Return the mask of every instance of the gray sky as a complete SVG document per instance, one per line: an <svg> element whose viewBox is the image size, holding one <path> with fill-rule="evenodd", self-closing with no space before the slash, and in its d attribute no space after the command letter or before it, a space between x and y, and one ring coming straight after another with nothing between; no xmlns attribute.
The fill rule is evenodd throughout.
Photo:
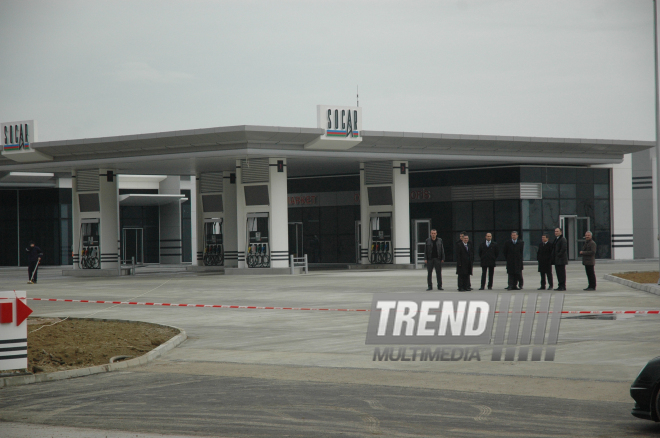
<svg viewBox="0 0 660 438"><path fill-rule="evenodd" d="M364 122L360 129L449 133L649 140L655 139L654 111L653 16L651 0L578 0L298 1L28 1L0 0L0 122L36 119L40 141L107 136L244 124L305 127L316 127L316 104L353 105L358 84Z"/></svg>

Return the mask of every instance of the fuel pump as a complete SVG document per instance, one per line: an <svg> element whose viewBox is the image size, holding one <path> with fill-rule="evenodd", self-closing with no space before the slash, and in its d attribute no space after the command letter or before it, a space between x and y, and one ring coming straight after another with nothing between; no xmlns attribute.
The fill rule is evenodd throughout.
<svg viewBox="0 0 660 438"><path fill-rule="evenodd" d="M99 221L97 218L92 221L85 221L81 223L80 240L80 269L100 269Z"/></svg>
<svg viewBox="0 0 660 438"><path fill-rule="evenodd" d="M204 265L209 266L222 266L224 262L223 233L223 219L206 219L204 225L204 248L203 257Z"/></svg>
<svg viewBox="0 0 660 438"><path fill-rule="evenodd" d="M392 263L393 259L392 244L391 219L391 213L374 213L370 218L370 255L369 259L371 264L387 264Z"/></svg>
<svg viewBox="0 0 660 438"><path fill-rule="evenodd" d="M269 222L268 213L255 213L248 215L247 219L246 260L248 267L253 268L270 268L269 229Z"/></svg>

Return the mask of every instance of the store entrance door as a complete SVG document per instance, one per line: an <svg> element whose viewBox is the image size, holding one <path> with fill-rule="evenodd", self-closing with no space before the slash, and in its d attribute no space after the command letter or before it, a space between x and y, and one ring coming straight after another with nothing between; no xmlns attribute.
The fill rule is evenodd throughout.
<svg viewBox="0 0 660 438"><path fill-rule="evenodd" d="M581 249L585 242L584 236L586 232L590 230L590 217L579 217L575 215L564 215L560 217L560 226L567 241L568 247L568 256L569 260L575 260L580 259L579 252Z"/></svg>
<svg viewBox="0 0 660 438"><path fill-rule="evenodd" d="M122 259L128 263L129 263L134 256L136 264L140 265L144 264L143 251L143 228L123 228L122 239Z"/></svg>
<svg viewBox="0 0 660 438"><path fill-rule="evenodd" d="M303 222L289 222L288 225L289 250L289 254L291 254L295 257L303 257L304 252L303 239Z"/></svg>
<svg viewBox="0 0 660 438"><path fill-rule="evenodd" d="M424 264L426 239L430 237L431 223L431 219L420 219L418 220L413 220L413 240L412 238L413 246L413 265Z"/></svg>

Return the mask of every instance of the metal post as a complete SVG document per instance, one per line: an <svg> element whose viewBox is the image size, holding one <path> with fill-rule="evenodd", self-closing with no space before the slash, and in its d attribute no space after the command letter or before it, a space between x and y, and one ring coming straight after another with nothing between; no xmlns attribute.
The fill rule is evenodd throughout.
<svg viewBox="0 0 660 438"><path fill-rule="evenodd" d="M308 258L307 254L304 254L304 266L305 274L308 274Z"/></svg>
<svg viewBox="0 0 660 438"><path fill-rule="evenodd" d="M294 255L292 254L290 254L290 274L293 275L294 273L295 268L294 259Z"/></svg>
<svg viewBox="0 0 660 438"><path fill-rule="evenodd" d="M133 255L131 259L132 265L132 274L134 277L135 273L135 266L136 266L135 262L135 258Z"/></svg>
<svg viewBox="0 0 660 438"><path fill-rule="evenodd" d="M656 225L658 228L657 242L660 256L660 187L658 179L660 179L660 96L658 64L658 56L657 5L657 0L653 0L654 24L654 52L655 84L655 111L656 133L656 177L654 184L656 189L657 217ZM658 283L660 286L660 277Z"/></svg>

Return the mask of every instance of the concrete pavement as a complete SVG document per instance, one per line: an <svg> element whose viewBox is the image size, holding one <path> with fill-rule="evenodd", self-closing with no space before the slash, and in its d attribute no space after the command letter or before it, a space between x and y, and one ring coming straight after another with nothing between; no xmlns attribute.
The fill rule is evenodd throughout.
<svg viewBox="0 0 660 438"><path fill-rule="evenodd" d="M641 368L650 358L660 355L660 316L627 316L611 320L562 318L555 362L492 362L488 360L465 362L373 362L373 347L364 344L368 314L361 312L337 312L117 306L94 304L29 302L38 316L100 317L147 321L177 326L186 330L189 340L154 363L122 373L0 390L0 421L86 427L114 430L220 436L224 434L254 436L365 435L378 433L389 436L442 435L438 424L451 424L452 436L472 436L485 433L484 424L490 422L493 434L570 435L573 428L585 435L645 435L659 430L655 424L635 419L628 413L633 405L627 389ZM0 269L0 283L4 289L28 290L28 297L293 307L320 307L368 309L374 292L423 292L426 288L425 271L404 270L382 271L317 271L304 276L234 276L189 272L172 266L129 277L96 279L64 277L55 267L41 270L38 285L27 286L23 269ZM610 262L597 265L598 291L585 293L586 279L581 264L569 264L565 310L639 310L660 309L660 297L601 279L605 273L657 269L657 262ZM37 402L44 390L72 392L68 397L55 396L52 403L78 411L78 385L100 392L109 385L121 389L112 396L132 398L153 386L155 381L164 384L158 403L141 422L140 417L123 412L124 426L116 427L107 413L110 400L97 399L89 403L83 424L66 414L62 420L42 414L48 403ZM525 266L525 292L536 291L540 279L534 266ZM204 408L210 397L203 388L227 395L218 398L217 411L236 413L221 415ZM182 411L209 424L202 427L175 422L174 417ZM445 293L456 290L456 278L451 267L444 270ZM497 267L494 292L502 292L507 282L504 267ZM360 393L388 409L375 409L366 401L357 401ZM188 398L187 381L203 395ZM478 412L491 412L480 420L473 406L482 406ZM21 393L21 403L9 403ZM572 418L566 423L559 420L562 415ZM230 403L229 387L237 404ZM286 409L279 398L286 394ZM263 400L273 400L273 405L265 406ZM248 412L259 414L249 421ZM293 412L308 412L299 418ZM471 283L479 285L477 274ZM607 425L617 425L607 433ZM540 407L548 406L551 414Z"/></svg>

